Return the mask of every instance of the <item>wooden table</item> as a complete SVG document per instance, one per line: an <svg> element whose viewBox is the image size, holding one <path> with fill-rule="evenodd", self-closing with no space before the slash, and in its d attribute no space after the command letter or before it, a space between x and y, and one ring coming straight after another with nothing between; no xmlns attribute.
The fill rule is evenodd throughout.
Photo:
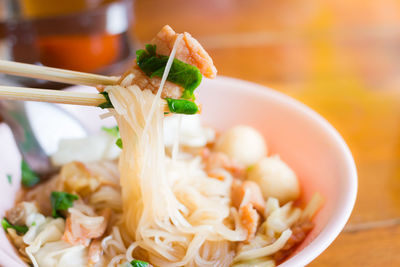
<svg viewBox="0 0 400 267"><path fill-rule="evenodd" d="M339 131L347 142L355 158L359 174L359 192L354 211L344 231L328 249L309 266L400 266L400 31L400 1L396 0L272 0L268 1L254 0L169 0L137 0L136 11L136 33L139 40L145 43L163 24L169 24L178 31L188 31L201 41L214 59L220 74L252 81L268 86L294 97L308 105L328 119Z"/></svg>

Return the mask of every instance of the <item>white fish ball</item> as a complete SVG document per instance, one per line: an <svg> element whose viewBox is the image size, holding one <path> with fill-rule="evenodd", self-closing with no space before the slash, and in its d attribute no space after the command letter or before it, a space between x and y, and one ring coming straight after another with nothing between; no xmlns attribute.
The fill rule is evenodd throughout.
<svg viewBox="0 0 400 267"><path fill-rule="evenodd" d="M291 169L288 165L279 158L279 156L274 156L270 157L264 157L255 165L249 170L247 178L248 179L255 182L259 185L262 192L264 198L273 197L278 199L281 204L285 203L289 201L295 200L299 197L300 191L298 180L295 173Z"/></svg>
<svg viewBox="0 0 400 267"><path fill-rule="evenodd" d="M235 160L239 163L244 165L249 166L254 164L267 154L267 146L263 137L257 130L251 127L247 126L240 125L232 128L222 134L218 139L215 147L216 151L224 153Z"/></svg>

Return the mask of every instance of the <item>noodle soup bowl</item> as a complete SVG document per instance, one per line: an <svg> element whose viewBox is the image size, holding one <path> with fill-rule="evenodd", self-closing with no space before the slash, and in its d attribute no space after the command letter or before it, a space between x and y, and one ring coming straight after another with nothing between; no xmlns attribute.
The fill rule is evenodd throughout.
<svg viewBox="0 0 400 267"><path fill-rule="evenodd" d="M322 207L313 219L315 226L305 239L285 262L279 265L283 267L294 266L303 266L309 263L324 251L340 233L349 218L355 202L357 190L357 176L355 164L349 149L339 133L323 118L311 109L297 101L285 95L262 86L240 80L224 77L220 77L214 80L204 80L201 86L197 90L199 94L198 100L202 105L202 117L203 123L222 131L239 124L249 125L259 130L264 136L268 146L268 155L278 154L295 172L300 182L301 190L301 197L300 201L303 205L309 201L315 192L322 195L324 200ZM12 207L20 186L20 156L12 138L11 132L6 125L0 123L0 147L2 151L0 155L0 216L4 216L6 210ZM96 132L104 125L116 125L112 118L101 120L98 115L104 113L101 109L90 107L81 107L65 105L59 107L70 113L83 123L89 132ZM4 231L0 231L0 266L25 266L20 259L5 235ZM69 90L87 91L93 88L74 87ZM45 119L53 118L55 122L57 114L46 113ZM52 133L49 129L43 128L43 135L51 137ZM62 121L58 123L61 129L64 127ZM12 177L11 184L6 177ZM67 131L71 129L62 129Z"/></svg>

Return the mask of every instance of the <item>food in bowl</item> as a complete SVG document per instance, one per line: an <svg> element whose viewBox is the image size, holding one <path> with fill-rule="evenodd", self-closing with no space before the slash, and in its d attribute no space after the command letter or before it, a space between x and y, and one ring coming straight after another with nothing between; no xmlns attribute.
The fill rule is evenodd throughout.
<svg viewBox="0 0 400 267"><path fill-rule="evenodd" d="M114 116L119 126L103 129L109 134L97 139L105 148L88 162L80 154L89 152L101 145L88 146L90 139L69 141L68 150L75 146L74 152L81 161L74 161L66 150L60 149L53 157L54 163L62 166L59 174L44 183L25 189L20 201L6 215L2 225L25 261L37 266L114 266L122 264L128 266L274 266L284 260L313 227L312 218L321 203L321 198L317 194L303 210L295 203L301 194L296 175L277 155L270 155L265 140L257 130L249 126L239 125L218 134L213 129L202 126L197 115L173 115L164 113L194 114L198 112L193 91L199 83L198 71L209 77L215 76L215 68L209 55L188 35L177 35L168 26L154 39L155 46L150 46L138 53L137 63L121 80L120 85L101 88L109 100L102 106L109 109L105 116ZM25 186L32 186L37 179L24 163ZM165 87L163 86L169 71L173 74ZM120 153L110 153L118 145L121 149ZM186 63L192 63L197 69L187 68ZM166 43L167 52L159 50ZM178 68L186 70L184 78ZM166 104L161 100L160 95L167 99ZM196 52L188 57L186 51ZM170 57L160 55L171 52Z"/></svg>

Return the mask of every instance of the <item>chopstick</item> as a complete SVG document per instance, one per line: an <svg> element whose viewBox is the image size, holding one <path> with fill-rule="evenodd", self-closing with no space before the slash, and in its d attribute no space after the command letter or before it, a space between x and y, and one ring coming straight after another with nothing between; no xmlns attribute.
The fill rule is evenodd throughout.
<svg viewBox="0 0 400 267"><path fill-rule="evenodd" d="M0 99L30 101L48 102L53 103L70 104L92 106L97 106L106 101L103 95L98 93L76 92L71 92L65 91L44 89L32 88L21 87L5 86L0 86Z"/></svg>
<svg viewBox="0 0 400 267"><path fill-rule="evenodd" d="M34 65L3 60L0 60L0 73L2 73L19 76L34 78L71 84L95 86L102 85L117 85L120 77L112 76L106 76L54 68ZM35 88L8 86L0 85L0 99L8 100L31 101L78 105L93 106L98 106L107 101L104 96L98 93L76 92ZM169 114L169 109L166 101L164 104L164 111Z"/></svg>
<svg viewBox="0 0 400 267"><path fill-rule="evenodd" d="M10 100L29 101L45 102L63 104L68 104L90 106L98 106L106 101L105 97L98 93L76 92L56 90L33 88L20 87L8 86L4 86L0 85L0 99ZM170 111L165 100L164 103L164 112L169 113Z"/></svg>
<svg viewBox="0 0 400 267"><path fill-rule="evenodd" d="M57 82L68 83L66 84L85 85L93 86L100 85L114 85L118 83L119 77L113 76L108 76L100 75L68 70L55 68L15 62L11 61L4 60L0 60L0 73L3 73L18 76L34 78Z"/></svg>

